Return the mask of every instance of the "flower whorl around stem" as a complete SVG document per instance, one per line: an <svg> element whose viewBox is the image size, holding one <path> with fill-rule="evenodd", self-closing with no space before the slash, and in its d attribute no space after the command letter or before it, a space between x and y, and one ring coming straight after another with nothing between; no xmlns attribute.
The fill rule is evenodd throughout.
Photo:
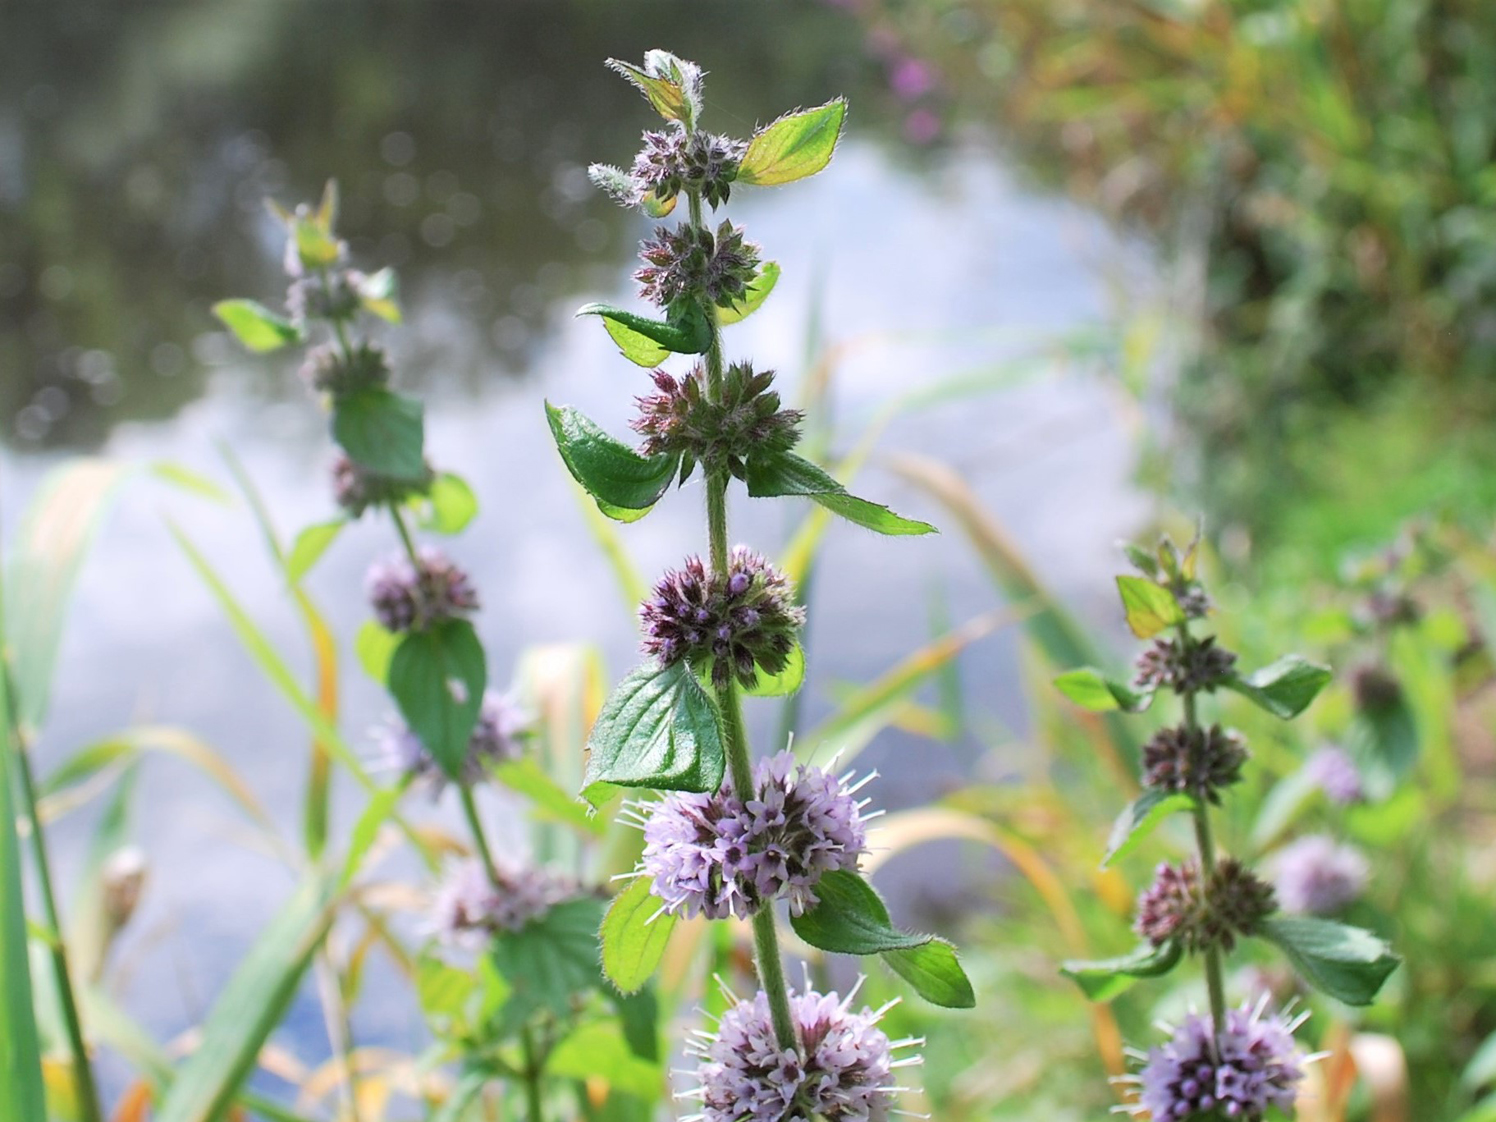
<svg viewBox="0 0 1496 1122"><path fill-rule="evenodd" d="M782 408L780 395L772 389L774 371L755 371L750 362L733 363L723 374L720 395L710 401L706 393L706 370L700 363L679 380L661 369L651 375L658 392L636 398L640 414L629 423L644 438L639 451L646 456L668 453L687 457L710 475L724 468L737 478L743 478L750 455L789 450L798 442L802 411Z"/></svg>
<svg viewBox="0 0 1496 1122"><path fill-rule="evenodd" d="M289 316L296 325L305 326L309 320L344 321L352 318L358 311L361 299L360 290L367 278L357 270L338 267L306 273L294 279L287 290L286 305Z"/></svg>
<svg viewBox="0 0 1496 1122"><path fill-rule="evenodd" d="M604 185L619 203L638 206L647 196L662 204L667 204L683 191L698 191L709 205L716 207L728 201L747 143L724 136L698 131L690 134L681 124L674 124L664 130L644 132L642 147L625 176L614 180L594 173L594 179Z"/></svg>
<svg viewBox="0 0 1496 1122"><path fill-rule="evenodd" d="M1230 952L1238 935L1251 935L1276 908L1273 889L1234 858L1225 858L1216 864L1213 875L1203 883L1199 866L1192 861L1179 866L1162 863L1157 867L1153 884L1140 896L1134 930L1157 946L1175 939L1187 950L1195 952L1217 947Z"/></svg>
<svg viewBox="0 0 1496 1122"><path fill-rule="evenodd" d="M523 752L523 742L528 730L529 719L513 698L495 691L487 691L484 695L458 779L463 786L471 786L485 779L492 765L519 759ZM447 782L446 774L416 734L402 721L395 719L376 733L382 766L416 782L430 787L438 794Z"/></svg>
<svg viewBox="0 0 1496 1122"><path fill-rule="evenodd" d="M390 379L390 370L387 353L383 348L365 341L360 341L353 345L347 357L339 346L332 344L323 344L309 351L300 371L301 376L311 389L336 396L365 389L385 387Z"/></svg>
<svg viewBox="0 0 1496 1122"><path fill-rule="evenodd" d="M754 683L759 671L772 676L784 671L806 617L804 609L794 603L792 586L784 575L761 556L739 545L731 551L727 573L710 572L699 557L689 557L681 569L668 571L640 609L644 651L666 666L685 659L695 670L709 665L712 682L720 688L735 678L746 687Z"/></svg>
<svg viewBox="0 0 1496 1122"><path fill-rule="evenodd" d="M1307 1014L1292 1018L1268 1012L1266 996L1256 1004L1226 1010L1221 1033L1217 1036L1210 1015L1190 1015L1172 1033L1172 1040L1151 1049L1139 1074L1129 1079L1138 1085L1138 1102L1127 1109L1136 1114L1148 1113L1155 1122L1205 1122L1216 1118L1236 1122L1263 1122L1271 1109L1291 1114L1307 1060L1292 1036Z"/></svg>
<svg viewBox="0 0 1496 1122"><path fill-rule="evenodd" d="M651 880L651 892L663 901L666 911L717 918L749 918L780 896L787 897L792 914L799 915L819 902L814 888L825 873L836 870L855 871L867 850L865 805L855 794L873 775L853 784L849 775L839 779L816 767L797 764L793 752L786 751L759 762L754 770L754 790L746 800L726 786L711 794L669 794L657 802L635 805L634 816L644 829L645 843L639 874Z"/></svg>
<svg viewBox="0 0 1496 1122"><path fill-rule="evenodd" d="M1220 790L1240 781L1243 766L1249 755L1244 741L1238 734L1217 724L1207 730L1182 726L1159 730L1144 746L1144 786L1153 789L1188 794L1200 801L1220 805Z"/></svg>
<svg viewBox="0 0 1496 1122"><path fill-rule="evenodd" d="M367 590L376 619L387 630L397 633L422 630L434 623L467 615L479 608L477 593L466 572L434 548L424 547L418 551L419 572L404 555L371 566L367 579Z"/></svg>
<svg viewBox="0 0 1496 1122"><path fill-rule="evenodd" d="M1234 653L1216 645L1215 636L1208 636L1188 644L1172 638L1158 638L1138 657L1135 684L1142 688L1167 688L1176 693L1213 692L1231 673L1236 661Z"/></svg>
<svg viewBox="0 0 1496 1122"><path fill-rule="evenodd" d="M642 298L668 309L688 298L698 298L707 304L730 309L743 300L748 287L755 278L760 259L758 247L744 239L742 229L724 220L715 232L685 223L674 228L658 227L654 237L641 245L640 255L646 264L634 273Z"/></svg>
<svg viewBox="0 0 1496 1122"><path fill-rule="evenodd" d="M497 934L517 931L544 916L553 907L579 894L576 882L542 868L511 864L495 859L495 880L491 881L481 861L465 860L450 867L435 893L427 923L429 931L448 946L479 951Z"/></svg>
<svg viewBox="0 0 1496 1122"><path fill-rule="evenodd" d="M436 476L428 464L421 479L415 480L390 476L369 470L344 454L339 454L332 467L332 484L335 502L351 518L357 519L371 506L395 506L410 498L428 493Z"/></svg>
<svg viewBox="0 0 1496 1122"><path fill-rule="evenodd" d="M1308 835L1284 847L1273 858L1274 883L1278 900L1285 911L1298 914L1333 915L1354 902L1364 892L1370 873L1370 866L1364 854L1353 846L1341 845L1326 835Z"/></svg>
<svg viewBox="0 0 1496 1122"><path fill-rule="evenodd" d="M682 1096L701 1099L699 1122L800 1122L816 1118L832 1122L885 1122L895 1110L896 1069L923 1062L917 1054L895 1060L895 1052L924 1043L916 1038L892 1041L877 1025L884 1010L851 1010L855 989L847 998L808 991L790 996L790 1012L801 1047L783 1050L776 1039L767 997L762 991L750 1000L737 1002L721 1016L715 1033L698 1033L687 1052L697 1058L698 1088Z"/></svg>

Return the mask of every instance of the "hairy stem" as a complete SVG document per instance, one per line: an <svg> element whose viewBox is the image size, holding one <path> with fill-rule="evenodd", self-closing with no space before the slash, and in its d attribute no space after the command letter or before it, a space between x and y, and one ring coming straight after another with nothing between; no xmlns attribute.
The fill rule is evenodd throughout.
<svg viewBox="0 0 1496 1122"><path fill-rule="evenodd" d="M1215 1034L1218 1039L1224 1030L1225 1010L1223 956L1219 947L1211 944L1203 953L1204 967ZM1201 884L1208 884L1215 870L1215 848L1207 804L1197 797L1193 810L1194 825L1201 870ZM1196 696L1192 691L1182 695L1185 726L1192 734L1200 730L1196 706ZM1181 624L1179 630L1181 642L1186 649L1193 643L1186 624Z"/></svg>
<svg viewBox="0 0 1496 1122"><path fill-rule="evenodd" d="M522 1039L525 1063L524 1070L524 1077L526 1100L527 1122L542 1122L543 1112L541 1089L542 1066L543 1062L536 1049L532 1029L527 1024L522 1031Z"/></svg>

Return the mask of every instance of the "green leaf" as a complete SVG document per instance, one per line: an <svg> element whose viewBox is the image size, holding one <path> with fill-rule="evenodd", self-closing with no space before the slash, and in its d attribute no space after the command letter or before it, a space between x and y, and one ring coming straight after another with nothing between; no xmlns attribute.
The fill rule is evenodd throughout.
<svg viewBox="0 0 1496 1122"><path fill-rule="evenodd" d="M332 436L352 459L369 470L400 480L418 481L425 478L423 405L420 401L380 388L366 388L336 397L333 408Z"/></svg>
<svg viewBox="0 0 1496 1122"><path fill-rule="evenodd" d="M798 935L814 947L835 953L858 955L879 954L929 1002L947 1007L970 1008L975 1004L974 992L950 945L932 935L903 933L892 925L887 908L875 889L854 871L835 871L824 874L814 887L820 903L800 915L791 917L791 924ZM945 946L944 951L931 949L936 943Z"/></svg>
<svg viewBox="0 0 1496 1122"><path fill-rule="evenodd" d="M356 655L362 667L371 679L383 687L387 684L390 663L396 649L400 644L402 636L388 630L374 620L368 620L360 628L356 635L354 645Z"/></svg>
<svg viewBox="0 0 1496 1122"><path fill-rule="evenodd" d="M412 497L410 503L417 514L418 524L422 529L445 535L454 535L463 531L478 513L478 500L468 483L455 473L444 472L435 476L426 495Z"/></svg>
<svg viewBox="0 0 1496 1122"><path fill-rule="evenodd" d="M717 319L719 326L729 326L742 321L761 307L775 287L781 275L781 267L775 262L770 261L762 264L755 278L748 286L741 301L732 307L717 310Z"/></svg>
<svg viewBox="0 0 1496 1122"><path fill-rule="evenodd" d="M749 496L758 497L805 496L856 524L886 535L917 535L935 532L935 527L923 522L903 518L885 507L850 495L844 486L816 465L790 451L762 453L751 457L746 464L746 479Z"/></svg>
<svg viewBox="0 0 1496 1122"><path fill-rule="evenodd" d="M1171 971L1182 958L1182 949L1178 941L1170 940L1157 947L1146 942L1129 954L1102 961L1066 961L1060 971L1077 984L1089 999L1099 1002L1110 1001L1131 987L1139 979L1163 976Z"/></svg>
<svg viewBox="0 0 1496 1122"><path fill-rule="evenodd" d="M1167 817L1174 813L1193 809L1195 804L1190 795L1149 788L1127 806L1115 821L1108 840L1107 850L1102 862L1103 868L1127 855Z"/></svg>
<svg viewBox="0 0 1496 1122"><path fill-rule="evenodd" d="M484 650L470 621L449 618L405 636L394 651L388 670L388 687L406 721L450 779L458 779L468 752L469 740L477 720L486 681L486 662Z"/></svg>
<svg viewBox="0 0 1496 1122"><path fill-rule="evenodd" d="M263 1046L288 1009L314 953L326 935L335 910L328 880L318 874L304 883L280 914L271 922L233 974L202 1027L200 1044L179 1070L155 1115L155 1122L218 1122L253 1068Z"/></svg>
<svg viewBox="0 0 1496 1122"><path fill-rule="evenodd" d="M667 217L675 210L679 200L679 194L672 195L666 199L660 199L655 192L651 191L645 194L641 200L640 206L649 217L657 219ZM616 325L609 324L608 328L611 335L618 341L618 336L612 328Z"/></svg>
<svg viewBox="0 0 1496 1122"><path fill-rule="evenodd" d="M637 1056L615 1022L598 1020L581 1025L556 1046L546 1063L547 1075L584 1081L601 1079L613 1090L650 1102L659 1098L664 1088L664 1073L661 1065Z"/></svg>
<svg viewBox="0 0 1496 1122"><path fill-rule="evenodd" d="M1369 1005L1401 961L1385 941L1365 930L1329 920L1312 917L1279 915L1262 921L1261 934L1280 948L1303 978L1317 989L1340 1001L1353 1006Z"/></svg>
<svg viewBox="0 0 1496 1122"><path fill-rule="evenodd" d="M704 313L692 303L684 313L667 321L655 320L601 303L590 303L577 310L576 316L593 315L601 317L606 324L616 324L670 352L685 354L704 354L711 342L711 327ZM658 362L642 362L630 352L634 344L625 345L610 327L610 332L630 359L643 365L654 365ZM632 340L632 335L626 335L623 339Z"/></svg>
<svg viewBox="0 0 1496 1122"><path fill-rule="evenodd" d="M589 834L600 837L607 833L608 820L593 812L574 795L555 782L534 758L527 757L501 763L492 769L494 777L505 786L531 800L535 817L566 823Z"/></svg>
<svg viewBox="0 0 1496 1122"><path fill-rule="evenodd" d="M803 647L797 641L787 658L785 666L778 674L767 675L761 668L757 670L754 683L744 691L747 695L758 697L771 697L790 696L797 692L803 684L806 666Z"/></svg>
<svg viewBox="0 0 1496 1122"><path fill-rule="evenodd" d="M664 903L650 892L651 879L641 876L634 878L626 889L612 900L601 928L602 964L604 975L623 993L633 993L641 990L659 967L677 920L675 915L664 911Z"/></svg>
<svg viewBox="0 0 1496 1122"><path fill-rule="evenodd" d="M347 523L346 519L338 518L306 527L297 535L286 561L287 574L292 584L299 583L332 544Z"/></svg>
<svg viewBox="0 0 1496 1122"><path fill-rule="evenodd" d="M1392 796L1399 783L1416 766L1420 752L1420 740L1416 718L1405 692L1399 690L1395 696L1375 700L1360 706L1345 737L1346 747L1362 776L1367 797L1373 801L1380 802Z"/></svg>
<svg viewBox="0 0 1496 1122"><path fill-rule="evenodd" d="M670 349L656 342L647 336L615 320L605 318L603 322L606 331L618 347L622 355L635 364L647 368L657 367L667 359L671 353Z"/></svg>
<svg viewBox="0 0 1496 1122"><path fill-rule="evenodd" d="M602 512L619 521L633 521L647 513L668 488L674 477L679 457L670 453L645 457L610 436L576 409L568 406L557 407L546 402L547 419L558 450L570 473L593 497Z"/></svg>
<svg viewBox="0 0 1496 1122"><path fill-rule="evenodd" d="M1132 713L1141 712L1149 707L1154 696L1153 691L1139 691L1107 677L1094 668L1086 667L1064 672L1054 679L1055 686L1074 703L1093 711L1121 710Z"/></svg>
<svg viewBox="0 0 1496 1122"><path fill-rule="evenodd" d="M274 313L255 301L243 299L219 301L212 308L213 313L236 337L248 349L257 353L266 353L302 341L302 334L291 321Z"/></svg>
<svg viewBox="0 0 1496 1122"><path fill-rule="evenodd" d="M1170 590L1145 577L1124 574L1115 578L1129 626L1138 638L1147 639L1170 627L1185 622L1184 612Z"/></svg>
<svg viewBox="0 0 1496 1122"><path fill-rule="evenodd" d="M366 311L391 324L399 324L402 317L398 302L398 276L392 268L386 267L363 278L358 287L360 302Z"/></svg>
<svg viewBox="0 0 1496 1122"><path fill-rule="evenodd" d="M1294 718L1303 712L1333 677L1329 667L1311 662L1298 655L1288 655L1246 677L1233 674L1224 684L1273 715L1285 720Z"/></svg>
<svg viewBox="0 0 1496 1122"><path fill-rule="evenodd" d="M846 113L846 100L839 98L817 108L787 114L755 133L739 168L737 182L767 186L788 183L817 173L829 163L841 133Z"/></svg>
<svg viewBox="0 0 1496 1122"><path fill-rule="evenodd" d="M517 932L500 933L491 944L490 960L513 989L503 1011L506 1025L518 1025L543 1008L561 1016L569 1015L572 996L600 986L601 980L597 944L599 924L602 917L602 903L590 897L563 902Z"/></svg>
<svg viewBox="0 0 1496 1122"><path fill-rule="evenodd" d="M701 73L699 68L664 51L652 50L646 54L645 69L619 59L607 59L607 66L635 85L663 118L681 122L692 129L701 109L700 99Z"/></svg>
<svg viewBox="0 0 1496 1122"><path fill-rule="evenodd" d="M702 792L719 788L726 766L719 715L713 703L683 661L667 667L646 665L630 673L612 692L595 723L588 741L589 756L582 795L595 805L602 805L608 785Z"/></svg>

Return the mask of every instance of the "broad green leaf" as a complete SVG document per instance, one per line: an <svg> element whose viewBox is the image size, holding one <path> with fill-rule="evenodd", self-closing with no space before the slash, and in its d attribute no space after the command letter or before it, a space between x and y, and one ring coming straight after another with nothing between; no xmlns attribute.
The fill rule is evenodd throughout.
<svg viewBox="0 0 1496 1122"><path fill-rule="evenodd" d="M219 301L213 307L213 312L246 348L257 353L267 353L302 340L301 332L291 321L274 313L255 301L243 299Z"/></svg>
<svg viewBox="0 0 1496 1122"><path fill-rule="evenodd" d="M340 245L332 230L330 217L335 211L335 205L332 210L321 210L310 218L297 214L292 219L292 233L302 265L309 270L322 269L337 263L340 256Z"/></svg>
<svg viewBox="0 0 1496 1122"><path fill-rule="evenodd" d="M334 898L328 882L319 874L314 874L263 932L219 996L203 1026L200 1044L179 1070L155 1113L155 1122L218 1122L253 1068L263 1046L288 1009L316 949L321 945L334 915Z"/></svg>
<svg viewBox="0 0 1496 1122"><path fill-rule="evenodd" d="M589 754L582 795L595 805L602 805L608 786L646 787L658 790L713 791L719 787L726 767L719 713L684 661L667 667L645 665L630 673L612 692L595 723L588 741Z"/></svg>
<svg viewBox="0 0 1496 1122"><path fill-rule="evenodd" d="M745 690L748 695L758 697L776 697L793 695L802 687L806 667L803 647L797 642L790 653L782 670L777 674L771 675L765 674L761 668L757 670L754 684Z"/></svg>
<svg viewBox="0 0 1496 1122"><path fill-rule="evenodd" d="M1185 614L1170 590L1145 577L1130 575L1123 575L1115 578L1129 627L1138 638L1147 639L1170 627L1175 626L1185 621Z"/></svg>
<svg viewBox="0 0 1496 1122"><path fill-rule="evenodd" d="M1150 788L1129 804L1115 821L1109 837L1107 848L1102 864L1103 868L1127 855L1169 815L1194 809L1195 802L1189 795Z"/></svg>
<svg viewBox="0 0 1496 1122"><path fill-rule="evenodd" d="M491 944L490 959L512 991L503 1011L506 1025L517 1025L542 1008L564 1017L570 1013L572 996L601 985L597 941L603 903L595 898L582 898L561 903L517 932L500 933Z"/></svg>
<svg viewBox="0 0 1496 1122"><path fill-rule="evenodd" d="M747 493L754 497L806 496L851 522L885 535L917 535L935 532L935 527L923 522L903 518L886 507L849 495L844 486L816 465L788 451L756 454L746 462Z"/></svg>
<svg viewBox="0 0 1496 1122"><path fill-rule="evenodd" d="M1396 695L1360 706L1345 737L1346 747L1362 776L1367 797L1379 802L1392 796L1398 785L1416 766L1420 752L1420 738L1416 717L1405 693L1400 690Z"/></svg>
<svg viewBox="0 0 1496 1122"><path fill-rule="evenodd" d="M888 963L928 1001L948 1007L969 1008L975 1004L974 993L950 946L932 935L904 933L893 927L886 905L872 886L855 872L835 871L824 874L814 887L820 903L790 920L796 933L810 945L835 953L863 955L896 953ZM934 944L943 944L944 950L931 949Z"/></svg>
<svg viewBox="0 0 1496 1122"><path fill-rule="evenodd" d="M1246 677L1233 674L1224 684L1273 715L1285 720L1294 718L1303 712L1333 677L1329 667L1311 662L1297 655L1288 655Z"/></svg>
<svg viewBox="0 0 1496 1122"><path fill-rule="evenodd" d="M501 784L531 800L535 817L565 823L592 835L601 837L608 831L608 820L593 812L574 795L559 785L533 757L526 758L503 762L493 768L492 773Z"/></svg>
<svg viewBox="0 0 1496 1122"><path fill-rule="evenodd" d="M418 523L422 529L445 535L455 535L466 529L478 512L478 500L468 483L455 473L445 472L436 475L426 493L412 498L410 504L417 514Z"/></svg>
<svg viewBox="0 0 1496 1122"><path fill-rule="evenodd" d="M588 1082L600 1080L616 1091L651 1103L659 1098L664 1090L664 1074L662 1066L641 1058L632 1050L617 1024L611 1021L593 1021L576 1028L553 1050L546 1064L547 1075Z"/></svg>
<svg viewBox="0 0 1496 1122"><path fill-rule="evenodd" d="M415 988L420 1008L427 1018L453 1019L461 1016L476 987L476 980L472 971L458 968L432 956L424 956L416 963Z"/></svg>
<svg viewBox="0 0 1496 1122"><path fill-rule="evenodd" d="M1352 1006L1369 1005L1401 961L1385 941L1363 929L1316 917L1277 915L1262 921L1261 934L1280 948L1307 983L1336 999Z"/></svg>
<svg viewBox="0 0 1496 1122"><path fill-rule="evenodd" d="M1145 942L1131 953L1108 960L1094 961L1066 961L1060 971L1074 981L1090 1000L1107 1003L1127 990L1139 979L1163 976L1171 971L1182 958L1182 949L1178 941L1170 940L1158 946Z"/></svg>
<svg viewBox="0 0 1496 1122"><path fill-rule="evenodd" d="M645 457L612 437L574 408L567 406L558 407L546 402L547 419L558 450L570 473L593 496L602 512L620 521L631 521L643 516L666 491L674 477L680 457L670 454Z"/></svg>
<svg viewBox="0 0 1496 1122"><path fill-rule="evenodd" d="M1153 690L1139 691L1107 677L1093 668L1085 667L1063 673L1054 679L1055 686L1071 701L1089 710L1101 712L1115 710L1135 713L1147 710L1153 699Z"/></svg>
<svg viewBox="0 0 1496 1122"><path fill-rule="evenodd" d="M404 719L450 779L457 780L468 753L469 740L476 723L487 678L485 653L472 625L468 620L448 619L404 636L395 650L388 669L388 687Z"/></svg>
<svg viewBox="0 0 1496 1122"><path fill-rule="evenodd" d="M846 101L840 98L817 108L787 114L757 132L752 139L739 168L737 180L742 183L767 186L788 183L817 173L829 163L841 133L846 113Z"/></svg>
<svg viewBox="0 0 1496 1122"><path fill-rule="evenodd" d="M646 56L646 68L642 69L630 63L616 59L607 59L607 66L636 86L663 118L680 122L689 128L693 128L700 111L700 70L692 64L684 62L663 51L651 51Z"/></svg>
<svg viewBox="0 0 1496 1122"><path fill-rule="evenodd" d="M287 575L293 584L300 582L333 543L348 521L343 518L338 518L305 527L297 536L287 557L286 564Z"/></svg>
<svg viewBox="0 0 1496 1122"><path fill-rule="evenodd" d="M355 653L366 674L382 687L387 684L390 661L402 638L399 634L390 631L374 620L367 620L360 628L355 637Z"/></svg>
<svg viewBox="0 0 1496 1122"><path fill-rule="evenodd" d="M656 320L600 303L590 303L577 310L576 316L595 315L600 317L608 324L616 324L670 352L685 354L703 354L709 346L712 336L710 325L704 313L693 304L683 316L666 321ZM643 365L655 365L655 362L642 362L629 351L643 349L630 342L626 344L614 333L614 338L630 359Z"/></svg>
<svg viewBox="0 0 1496 1122"><path fill-rule="evenodd" d="M638 876L611 902L601 929L601 951L603 972L622 993L636 993L648 982L660 964L677 920L677 916L664 911L662 901L650 892L650 878Z"/></svg>
<svg viewBox="0 0 1496 1122"><path fill-rule="evenodd" d="M363 278L358 287L360 302L366 311L391 324L401 323L401 313L398 301L398 276L392 268L386 267Z"/></svg>
<svg viewBox="0 0 1496 1122"><path fill-rule="evenodd" d="M625 358L639 366L647 368L657 367L667 359L672 352L649 337L614 319L604 318L604 327Z"/></svg>
<svg viewBox="0 0 1496 1122"><path fill-rule="evenodd" d="M420 401L380 388L366 388L338 396L334 401L332 419L332 436L352 459L369 470L400 480L418 481L426 477L427 469L424 457L424 408Z"/></svg>
<svg viewBox="0 0 1496 1122"><path fill-rule="evenodd" d="M762 264L755 278L748 286L741 302L732 307L717 310L717 319L719 326L729 326L742 321L761 307L775 287L781 275L781 267L775 262L770 261Z"/></svg>

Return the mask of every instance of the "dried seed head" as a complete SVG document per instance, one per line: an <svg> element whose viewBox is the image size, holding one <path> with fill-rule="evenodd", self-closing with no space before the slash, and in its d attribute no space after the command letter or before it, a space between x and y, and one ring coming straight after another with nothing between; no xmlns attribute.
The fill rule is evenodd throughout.
<svg viewBox="0 0 1496 1122"><path fill-rule="evenodd" d="M1134 931L1157 945L1176 939L1190 952L1216 947L1229 951L1234 947L1236 936L1254 934L1262 921L1277 908L1272 888L1234 858L1224 858L1216 864L1214 874L1202 884L1199 866L1191 861L1179 867L1165 863L1157 866L1154 883L1140 896Z"/></svg>
<svg viewBox="0 0 1496 1122"><path fill-rule="evenodd" d="M750 363L734 363L723 375L721 391L716 400L708 400L705 390L706 369L699 363L680 380L660 369L652 375L657 392L636 398L640 413L630 424L644 439L639 451L647 456L663 453L679 454L711 474L724 468L741 479L745 474L747 460L756 453L787 451L798 442L802 411L782 408L779 394L772 389L774 371L755 371Z"/></svg>
<svg viewBox="0 0 1496 1122"><path fill-rule="evenodd" d="M438 551L428 547L419 551L420 572L403 555L371 566L366 583L371 603L378 622L389 631L399 633L424 629L434 623L467 615L479 608L477 593L466 573Z"/></svg>
<svg viewBox="0 0 1496 1122"><path fill-rule="evenodd" d="M1221 790L1240 781L1242 768L1250 753L1240 735L1216 724L1209 729L1193 729L1183 726L1159 730L1144 746L1144 785L1150 788L1188 794L1199 800L1219 805Z"/></svg>
<svg viewBox="0 0 1496 1122"><path fill-rule="evenodd" d="M740 545L732 550L726 573L709 572L699 557L688 558L682 569L668 571L640 609L644 651L666 665L685 659L695 669L709 666L713 683L721 687L735 677L745 686L752 686L759 672L772 676L784 671L806 617L804 609L794 603L793 587L785 576L761 556Z"/></svg>
<svg viewBox="0 0 1496 1122"><path fill-rule="evenodd" d="M1232 672L1236 658L1234 653L1216 645L1216 636L1208 636L1188 644L1169 638L1158 638L1138 657L1135 684L1143 688L1167 688L1176 693L1213 692Z"/></svg>
<svg viewBox="0 0 1496 1122"><path fill-rule="evenodd" d="M646 264L633 274L640 285L641 296L663 308L671 308L687 298L697 298L708 304L729 308L741 302L755 277L760 260L758 246L744 240L742 229L724 220L714 234L706 229L685 225L658 228L654 237L641 245L640 254Z"/></svg>
<svg viewBox="0 0 1496 1122"><path fill-rule="evenodd" d="M359 342L353 346L349 355L345 358L340 348L330 344L318 346L309 352L301 368L301 378L315 391L339 395L369 388L381 388L388 384L390 373L387 354L383 348L367 342Z"/></svg>
<svg viewBox="0 0 1496 1122"><path fill-rule="evenodd" d="M340 454L332 466L332 483L335 501L351 518L358 518L370 507L399 505L411 497L428 494L435 476L428 464L422 479L412 480L389 476L374 472L358 464L345 454Z"/></svg>

